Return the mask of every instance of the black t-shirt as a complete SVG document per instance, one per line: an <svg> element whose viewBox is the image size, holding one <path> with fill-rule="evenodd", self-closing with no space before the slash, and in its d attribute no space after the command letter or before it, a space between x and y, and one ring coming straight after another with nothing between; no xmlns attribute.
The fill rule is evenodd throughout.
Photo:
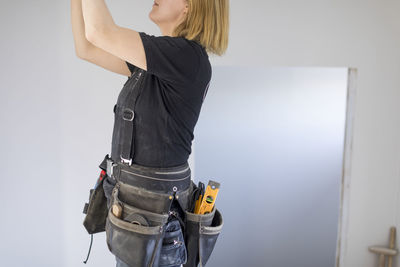
<svg viewBox="0 0 400 267"><path fill-rule="evenodd" d="M139 32L145 49L147 64L147 69L144 73L141 92L136 102L134 125L135 129L134 142L134 154L132 162L140 165L154 167L170 167L184 164L191 153L191 145L194 137L193 132L198 119L203 101L206 95L211 78L212 71L207 52L204 47L195 41L189 40L183 37L157 36L149 35L143 32ZM126 62L132 74L136 66Z"/></svg>

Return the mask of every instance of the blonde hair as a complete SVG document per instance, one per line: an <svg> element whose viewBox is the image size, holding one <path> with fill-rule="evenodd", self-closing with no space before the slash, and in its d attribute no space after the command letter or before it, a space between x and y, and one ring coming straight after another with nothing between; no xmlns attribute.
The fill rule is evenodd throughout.
<svg viewBox="0 0 400 267"><path fill-rule="evenodd" d="M220 56L224 54L228 46L229 24L229 0L187 0L189 5L188 13L184 21L175 28L173 35L179 37L184 37L187 39L196 41L202 45L207 51Z"/></svg>

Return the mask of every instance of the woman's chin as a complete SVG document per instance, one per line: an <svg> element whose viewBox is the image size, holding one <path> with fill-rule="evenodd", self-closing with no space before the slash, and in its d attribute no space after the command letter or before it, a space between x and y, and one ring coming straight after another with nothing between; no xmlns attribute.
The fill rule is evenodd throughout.
<svg viewBox="0 0 400 267"><path fill-rule="evenodd" d="M151 21L155 22L155 18L153 13L153 9L151 12L150 10L148 17L149 17Z"/></svg>
<svg viewBox="0 0 400 267"><path fill-rule="evenodd" d="M158 21L156 17L151 13L153 12L150 12L148 17L149 17L150 20L157 25L158 25Z"/></svg>

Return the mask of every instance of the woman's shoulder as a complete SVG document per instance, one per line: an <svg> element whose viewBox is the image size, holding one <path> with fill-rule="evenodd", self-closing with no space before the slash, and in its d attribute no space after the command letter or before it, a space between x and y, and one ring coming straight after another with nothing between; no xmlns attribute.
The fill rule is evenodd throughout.
<svg viewBox="0 0 400 267"><path fill-rule="evenodd" d="M200 42L199 42L195 40L190 40L184 37L177 37L182 39L180 40L185 43L185 46L187 50L190 50L194 52L198 57L204 61L208 61L209 59L208 54L204 46L201 45Z"/></svg>
<svg viewBox="0 0 400 267"><path fill-rule="evenodd" d="M142 39L145 39L150 41L173 46L183 47L188 44L187 41L188 41L186 38L182 37L177 37L165 35L158 35L149 34L145 32L139 32L139 36L140 35Z"/></svg>
<svg viewBox="0 0 400 267"><path fill-rule="evenodd" d="M156 42L159 42L172 45L181 47L182 48L186 47L195 48L204 51L206 54L206 50L205 48L201 43L196 40L192 40L185 38L187 37L180 36L176 36L160 35L158 36L144 32L139 32L142 38L146 38Z"/></svg>
<svg viewBox="0 0 400 267"><path fill-rule="evenodd" d="M139 32L143 40L143 43L147 57L148 70L157 76L157 75L165 80L175 81L177 80L194 82L198 76L200 72L204 74L209 72L210 66L208 55L204 47L198 42L194 40L190 40L184 37L163 36L157 36L145 33L146 32Z"/></svg>

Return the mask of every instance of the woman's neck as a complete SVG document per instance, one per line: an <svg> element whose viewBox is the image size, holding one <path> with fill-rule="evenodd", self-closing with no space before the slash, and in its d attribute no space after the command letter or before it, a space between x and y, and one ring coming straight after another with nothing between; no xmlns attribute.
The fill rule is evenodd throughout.
<svg viewBox="0 0 400 267"><path fill-rule="evenodd" d="M169 36L173 37L173 32L175 28L175 26L173 25L163 25L159 27L161 32L163 36Z"/></svg>

